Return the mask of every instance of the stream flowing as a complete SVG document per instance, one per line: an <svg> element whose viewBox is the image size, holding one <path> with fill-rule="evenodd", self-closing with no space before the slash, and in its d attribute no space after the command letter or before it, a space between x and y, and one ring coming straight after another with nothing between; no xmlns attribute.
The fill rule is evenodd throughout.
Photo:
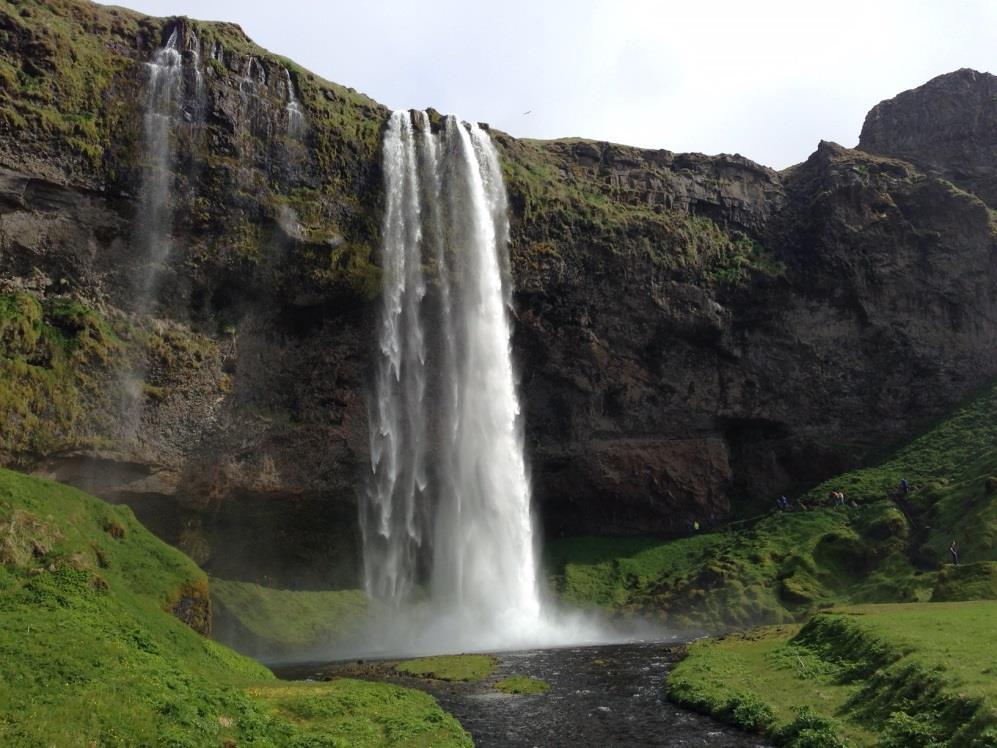
<svg viewBox="0 0 997 748"><path fill-rule="evenodd" d="M664 679L681 654L672 641L500 652L495 673L479 683L452 683L409 677L394 672L391 662L357 662L275 668L275 672L282 678L320 680L337 677L351 677L393 683L427 691L466 728L479 748L585 746L638 748L645 746L709 746L715 748L745 748L766 746L763 740L672 704L664 698ZM535 695L507 695L493 688L496 681L514 674L541 679L551 685L548 693Z"/></svg>

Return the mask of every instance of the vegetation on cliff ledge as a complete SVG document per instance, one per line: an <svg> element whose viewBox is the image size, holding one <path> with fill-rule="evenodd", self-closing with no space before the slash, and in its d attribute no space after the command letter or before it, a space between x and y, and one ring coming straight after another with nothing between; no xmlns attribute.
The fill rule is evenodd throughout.
<svg viewBox="0 0 997 748"><path fill-rule="evenodd" d="M168 406L174 389L189 384L193 373L204 369L212 387L220 393L228 383L221 371L217 343L179 324L164 322L149 324L116 312L112 317L69 295L44 297L24 291L0 292L0 431L0 459L9 464L28 464L62 450L106 448L120 435L121 421L128 413L127 396L144 397L148 412ZM131 376L142 380L140 393L127 393L123 384Z"/></svg>
<svg viewBox="0 0 997 748"><path fill-rule="evenodd" d="M45 455L57 448L81 439L81 424L87 415L97 411L95 405L106 400L105 380L122 351L122 343L109 324L91 309L73 300L62 298L43 300L24 292L0 294L0 421L5 425L0 432L0 454L15 455L27 453Z"/></svg>
<svg viewBox="0 0 997 748"><path fill-rule="evenodd" d="M514 211L512 262L528 264L535 272L542 265L580 252L603 251L609 256L627 260L634 272L640 268L707 285L740 286L756 274L771 276L784 272L780 263L761 243L737 229L725 229L710 218L682 210L640 201L634 196L626 196L584 168L568 162L545 142L513 139L500 134L494 137L501 150L505 181Z"/></svg>
<svg viewBox="0 0 997 748"><path fill-rule="evenodd" d="M207 577L194 563L144 530L127 507L111 506L70 487L0 470L0 659L0 743L6 746L133 745L195 746L245 744L287 746L471 745L469 736L425 694L389 685L340 680L329 683L281 683L265 668L212 641L193 629L206 631L210 621Z"/></svg>

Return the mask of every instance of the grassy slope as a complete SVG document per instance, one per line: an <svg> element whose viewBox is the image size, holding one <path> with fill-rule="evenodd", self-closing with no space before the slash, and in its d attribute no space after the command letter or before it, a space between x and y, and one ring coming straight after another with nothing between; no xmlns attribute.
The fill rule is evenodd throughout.
<svg viewBox="0 0 997 748"><path fill-rule="evenodd" d="M258 657L275 658L285 655L306 652L362 625L367 607L366 595L362 590L298 591L272 589L251 583L211 579L211 597L214 608L214 635L219 640L243 653Z"/></svg>
<svg viewBox="0 0 997 748"><path fill-rule="evenodd" d="M578 538L554 542L547 553L555 587L568 602L597 605L617 612L645 614L672 626L712 629L766 622L788 622L808 615L821 606L841 600L912 600L930 595L933 575L916 573L903 554L908 530L901 512L884 502L856 510L828 508L768 516L743 529L712 532L669 542L630 539Z"/></svg>
<svg viewBox="0 0 997 748"><path fill-rule="evenodd" d="M69 487L0 470L0 630L0 745L220 745L227 741L279 746L417 744L470 745L459 725L424 694L394 687L341 681L324 684L280 684L267 669L201 636L168 612L181 600L205 603L208 578L188 559L151 536L126 508L111 506Z"/></svg>
<svg viewBox="0 0 997 748"><path fill-rule="evenodd" d="M838 740L858 745L915 746L940 745L997 745L997 632L997 602L981 601L967 603L876 605L837 609L817 616L800 631L795 627L766 628L743 636L695 643L686 659L671 673L667 688L671 699L741 725L767 733L782 744L803 744L790 725L800 726L801 709L811 730L824 734L824 742L814 745L833 745Z"/></svg>
<svg viewBox="0 0 997 748"><path fill-rule="evenodd" d="M833 487L844 491L860 508L821 507L805 512L776 514L714 532L668 542L649 539L574 538L553 542L546 552L554 588L568 601L624 612L643 612L675 625L711 628L802 620L820 607L838 603L905 602L930 599L937 581L939 599L953 600L995 596L997 564L997 389L993 387L875 467L846 474L815 488L805 499L815 508ZM935 572L952 538L958 541L965 567ZM888 497L903 476L914 486L909 502L901 506Z"/></svg>

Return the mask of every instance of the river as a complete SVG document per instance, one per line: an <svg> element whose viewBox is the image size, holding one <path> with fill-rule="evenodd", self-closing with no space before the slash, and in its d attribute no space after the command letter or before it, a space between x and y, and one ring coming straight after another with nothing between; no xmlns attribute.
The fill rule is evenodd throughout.
<svg viewBox="0 0 997 748"><path fill-rule="evenodd" d="M344 662L274 668L277 675L287 679L322 679L344 676L390 682L430 692L470 732L477 747L497 747L614 746L693 746L730 747L766 746L763 740L674 705L664 698L663 686L669 670L680 659L680 648L669 642L605 645L495 653L499 663L493 676L477 683L453 683L408 677L395 672L390 661ZM513 674L527 675L550 683L550 691L540 695L508 695L492 689L493 682Z"/></svg>

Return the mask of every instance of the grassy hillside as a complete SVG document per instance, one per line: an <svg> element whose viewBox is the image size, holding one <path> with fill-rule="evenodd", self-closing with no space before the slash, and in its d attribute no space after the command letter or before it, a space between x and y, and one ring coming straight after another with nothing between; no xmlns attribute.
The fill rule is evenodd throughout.
<svg viewBox="0 0 997 748"><path fill-rule="evenodd" d="M892 748L948 745L997 746L997 601L979 602L877 605L837 609L817 615L805 627L773 627L734 637L697 642L670 675L667 688L670 699L771 737L779 744L795 746L880 745Z"/></svg>
<svg viewBox="0 0 997 748"><path fill-rule="evenodd" d="M127 508L109 505L68 487L0 469L0 667L0 744L7 746L146 745L196 746L250 743L275 746L471 745L466 733L425 694L389 686L344 680L319 684L277 682L267 669L194 631L209 629L208 578L189 559L156 539L141 526Z"/></svg>
<svg viewBox="0 0 997 748"><path fill-rule="evenodd" d="M548 550L549 567L554 571L553 584L565 600L578 604L592 604L612 611L646 615L671 626L710 629L745 626L763 622L789 622L806 617L819 608L844 599L858 601L927 599L934 583L933 573L917 573L904 554L909 530L901 512L884 501L860 509L826 508L768 516L746 527L706 533L668 542L643 539L578 538L555 542Z"/></svg>
<svg viewBox="0 0 997 748"><path fill-rule="evenodd" d="M843 475L816 487L802 498L808 511L778 512L717 530L667 542L648 538L570 538L553 542L547 550L547 563L555 590L567 601L627 613L643 613L671 625L711 629L803 620L822 607L843 603L902 602L997 597L997 387L993 387L878 465ZM956 540L964 567L938 569L949 560L948 545ZM844 491L849 506L827 506L830 490ZM913 487L908 497L899 496L896 487L903 476Z"/></svg>

